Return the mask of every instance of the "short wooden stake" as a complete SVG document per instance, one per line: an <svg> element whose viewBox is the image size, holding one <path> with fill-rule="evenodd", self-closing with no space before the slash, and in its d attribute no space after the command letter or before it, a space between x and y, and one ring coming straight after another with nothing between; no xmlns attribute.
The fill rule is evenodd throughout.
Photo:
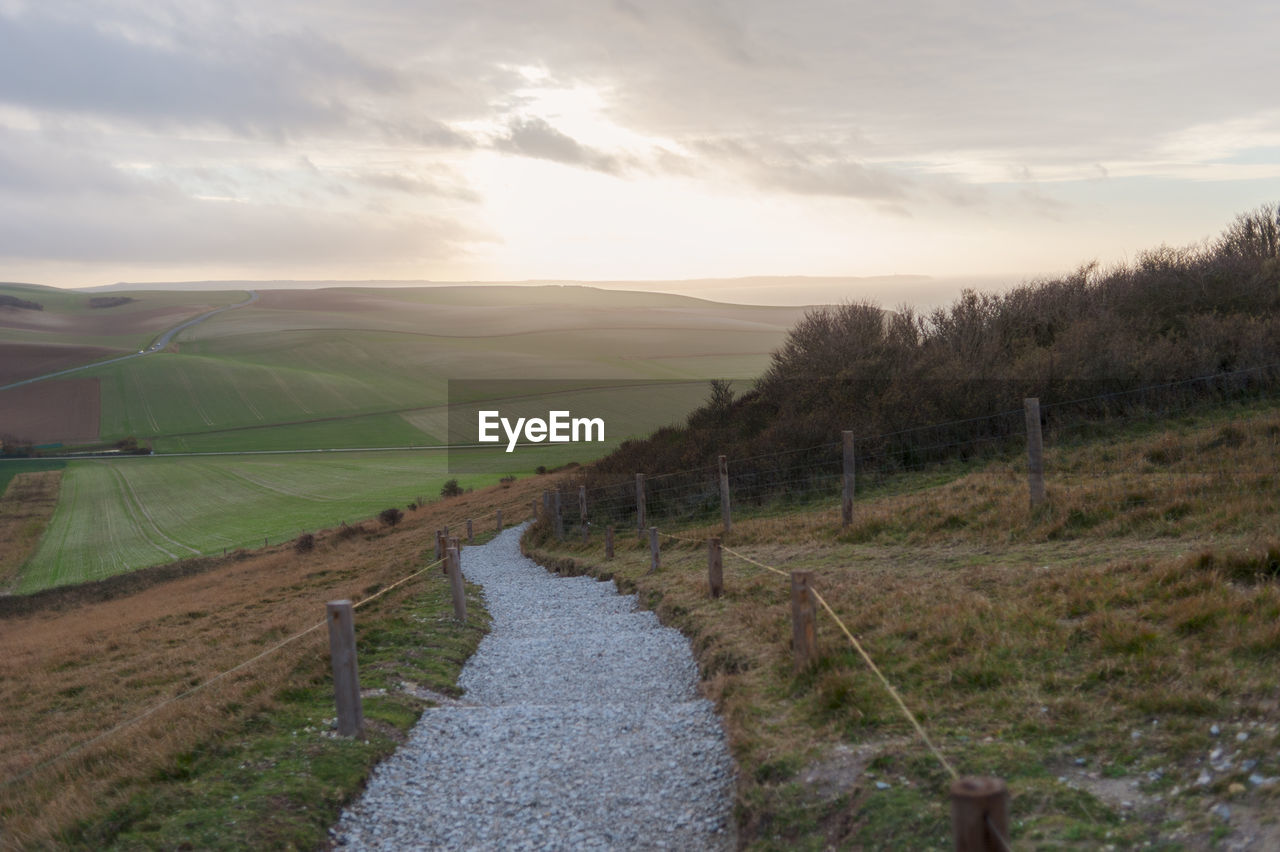
<svg viewBox="0 0 1280 852"><path fill-rule="evenodd" d="M474 542L473 525L473 519L467 519L466 524L466 535L467 543L470 544Z"/></svg>
<svg viewBox="0 0 1280 852"><path fill-rule="evenodd" d="M724 454L718 456L719 481L722 521L723 528L725 533L731 532L732 526L727 458Z"/></svg>
<svg viewBox="0 0 1280 852"><path fill-rule="evenodd" d="M353 608L351 600L328 601L326 607L329 630L330 652L334 683L338 734L344 736L357 737L362 735L364 726L355 642Z"/></svg>
<svg viewBox="0 0 1280 852"><path fill-rule="evenodd" d="M503 529L502 509L496 509L496 532L501 533Z"/></svg>
<svg viewBox="0 0 1280 852"><path fill-rule="evenodd" d="M1044 476L1043 449L1039 402L1038 398L1025 398L1024 403L1027 437L1029 493L1030 491L1030 503L1033 509L1044 503L1046 499Z"/></svg>
<svg viewBox="0 0 1280 852"><path fill-rule="evenodd" d="M812 571L792 571L790 575L793 631L793 650L795 670L801 671L817 660L816 625L816 616L814 600L810 591Z"/></svg>
<svg viewBox="0 0 1280 852"><path fill-rule="evenodd" d="M455 539L450 542L446 563L451 589L452 600L455 617L460 622L466 622L466 602L464 582L460 564L460 552Z"/></svg>
<svg viewBox="0 0 1280 852"><path fill-rule="evenodd" d="M711 536L708 540L708 574L709 590L711 598L719 598L723 593L723 570L721 544L721 538Z"/></svg>
<svg viewBox="0 0 1280 852"><path fill-rule="evenodd" d="M614 558L614 527L611 525L606 527L605 534L605 556L608 560Z"/></svg>
<svg viewBox="0 0 1280 852"><path fill-rule="evenodd" d="M556 539L562 542L565 538L562 505L562 494L558 487L554 493L554 520Z"/></svg>
<svg viewBox="0 0 1280 852"><path fill-rule="evenodd" d="M448 571L447 560L447 552L448 542L446 529L437 530L436 539L436 561L442 561L441 568L441 573L447 575Z"/></svg>
<svg viewBox="0 0 1280 852"><path fill-rule="evenodd" d="M531 513L532 520L536 522L538 519L538 502L535 498L531 503L532 515Z"/></svg>
<svg viewBox="0 0 1280 852"><path fill-rule="evenodd" d="M855 484L854 433L846 430L842 432L842 450L843 454L842 471L842 527L848 527L852 524Z"/></svg>
<svg viewBox="0 0 1280 852"><path fill-rule="evenodd" d="M434 561L439 561L444 558L444 550L443 531L438 529L436 532L435 541L435 551Z"/></svg>
<svg viewBox="0 0 1280 852"><path fill-rule="evenodd" d="M952 783L950 791L954 849L958 852L1002 852L1010 848L1008 827L1009 793L1006 783L998 777L960 777Z"/></svg>
<svg viewBox="0 0 1280 852"><path fill-rule="evenodd" d="M580 485L578 493L579 511L581 534L584 543L588 542L588 516L587 497L585 485Z"/></svg>
<svg viewBox="0 0 1280 852"><path fill-rule="evenodd" d="M645 476L643 473L636 473L636 496L637 528L638 532L642 537L646 526L646 509Z"/></svg>
<svg viewBox="0 0 1280 852"><path fill-rule="evenodd" d="M651 573L658 571L660 567L660 553L658 529L655 527L649 527L649 533L651 556L651 565L649 571Z"/></svg>

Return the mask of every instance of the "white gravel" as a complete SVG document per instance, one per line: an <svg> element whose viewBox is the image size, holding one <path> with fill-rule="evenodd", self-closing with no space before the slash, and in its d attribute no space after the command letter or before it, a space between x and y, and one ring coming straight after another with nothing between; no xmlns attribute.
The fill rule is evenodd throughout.
<svg viewBox="0 0 1280 852"><path fill-rule="evenodd" d="M635 596L619 596L612 582L556 577L519 553L521 527L507 530L486 545L464 549L462 564L467 579L482 585L493 628L460 674L465 693L462 705L427 709L404 746L375 770L364 796L344 812L333 833L336 846L348 849L732 849L733 768L721 726L711 704L697 695L697 671L687 641L677 631L661 627L651 612L636 611Z"/></svg>

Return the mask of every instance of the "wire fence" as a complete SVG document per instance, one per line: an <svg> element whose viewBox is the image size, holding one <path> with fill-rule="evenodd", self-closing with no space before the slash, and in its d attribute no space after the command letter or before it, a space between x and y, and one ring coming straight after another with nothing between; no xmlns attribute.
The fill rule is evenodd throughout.
<svg viewBox="0 0 1280 852"><path fill-rule="evenodd" d="M959 476L1003 459L1013 468L1027 449L1027 409L1010 408L987 415L919 426L878 435L853 435L851 450L840 440L659 473L637 472L636 476L579 471L556 482L565 524L591 527L712 522L723 513L726 500L734 511L784 511L789 507L841 500L849 469L855 471L858 498L890 491L908 475L928 471ZM1239 405L1280 399L1280 365L1274 364L1160 384L1039 403L1039 416L1046 452L1069 448L1146 424L1162 428L1178 418L1231 404ZM1059 494L1076 492L1085 487L1095 490L1108 479L1172 483L1175 478L1181 487L1205 487L1196 480L1209 476L1216 487L1252 488L1253 484L1240 479L1229 454L1208 452L1242 440L1227 427L1218 444L1192 454L1168 451L1177 458L1165 458L1158 449L1143 458L1099 459L1061 463L1049 452L1045 473ZM1115 499L1131 506L1157 501L1155 494L1139 490ZM1267 437L1273 443L1280 442L1279 431Z"/></svg>

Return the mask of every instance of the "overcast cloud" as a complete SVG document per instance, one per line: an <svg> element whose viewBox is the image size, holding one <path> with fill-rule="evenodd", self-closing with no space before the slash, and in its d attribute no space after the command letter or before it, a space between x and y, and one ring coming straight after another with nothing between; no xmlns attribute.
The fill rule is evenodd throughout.
<svg viewBox="0 0 1280 852"><path fill-rule="evenodd" d="M327 271L348 278L690 277L700 275L1046 272L1070 262L1209 236L1239 212L1280 197L1280 108L1276 107L1274 41L1280 10L1274 3L1105 2L1030 4L1008 0L897 3L736 0L550 0L169 2L0 0L0 279L39 276L46 261L71 279L39 283L86 284L184 269L199 280L229 269L273 278ZM799 250L787 222L806 233L864 235L844 249ZM662 209L709 210L702 241L691 247L687 221L664 232ZM772 256L759 244L776 214L778 247ZM556 222L538 215L546 200L562 202Z"/></svg>

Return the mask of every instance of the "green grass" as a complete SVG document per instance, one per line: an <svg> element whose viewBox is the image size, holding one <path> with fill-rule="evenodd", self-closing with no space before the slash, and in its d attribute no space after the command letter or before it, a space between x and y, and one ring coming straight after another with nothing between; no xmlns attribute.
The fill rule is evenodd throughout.
<svg viewBox="0 0 1280 852"><path fill-rule="evenodd" d="M402 691L404 681L448 695L458 695L457 675L487 629L488 620L477 587L468 586L468 624L454 622L447 584L432 576L424 585L420 580L407 600L386 604L377 602L357 611L357 642L362 688L386 693L363 701L367 735L362 739L335 737L330 728L334 714L332 684L323 655L302 661L289 679L290 686L278 690L273 708L248 720L245 725L182 755L150 777L136 783L136 792L120 807L85 820L62 837L62 845L77 849L313 849L323 847L343 805L357 795L374 765L395 750L428 702Z"/></svg>
<svg viewBox="0 0 1280 852"><path fill-rule="evenodd" d="M165 561L260 545L265 538L274 543L294 538L301 532L369 518L388 506L403 507L417 496L437 498L444 480L455 477L447 472L443 452L388 452L188 458L145 457L69 462L63 478L62 497L40 545L24 567L19 586L21 592L95 579ZM457 476L464 488L493 483L496 476Z"/></svg>

